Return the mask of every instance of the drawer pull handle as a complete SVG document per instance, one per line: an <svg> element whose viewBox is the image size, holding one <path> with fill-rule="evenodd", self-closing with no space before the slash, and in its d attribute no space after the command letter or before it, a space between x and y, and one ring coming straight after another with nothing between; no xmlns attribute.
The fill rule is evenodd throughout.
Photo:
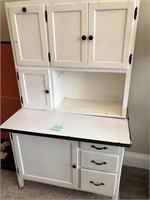
<svg viewBox="0 0 150 200"><path fill-rule="evenodd" d="M108 163L104 162L100 163L95 162L97 161L91 160L91 162L96 164L97 165L106 165Z"/></svg>
<svg viewBox="0 0 150 200"><path fill-rule="evenodd" d="M90 181L90 183L96 186L102 186L106 184L102 183L97 184L92 181Z"/></svg>
<svg viewBox="0 0 150 200"><path fill-rule="evenodd" d="M99 150L107 150L108 148L107 147L103 147L99 148L93 145L91 145L91 147L96 149Z"/></svg>

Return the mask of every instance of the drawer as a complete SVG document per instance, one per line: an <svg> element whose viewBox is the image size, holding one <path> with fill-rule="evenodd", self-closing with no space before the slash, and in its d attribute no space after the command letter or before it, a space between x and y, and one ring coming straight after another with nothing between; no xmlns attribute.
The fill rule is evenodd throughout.
<svg viewBox="0 0 150 200"><path fill-rule="evenodd" d="M81 149L86 150L98 152L104 152L108 153L119 154L120 147L108 145L101 144L91 143L87 143L81 142Z"/></svg>
<svg viewBox="0 0 150 200"><path fill-rule="evenodd" d="M112 196L114 195L115 191L116 181L117 175L115 174L111 174L100 172L93 171L81 169L81 188L82 190L91 192L105 195Z"/></svg>
<svg viewBox="0 0 150 200"><path fill-rule="evenodd" d="M102 171L111 172L117 172L118 170L118 166L119 156L115 155L99 153L83 151L81 153L81 166L82 168L98 170Z"/></svg>

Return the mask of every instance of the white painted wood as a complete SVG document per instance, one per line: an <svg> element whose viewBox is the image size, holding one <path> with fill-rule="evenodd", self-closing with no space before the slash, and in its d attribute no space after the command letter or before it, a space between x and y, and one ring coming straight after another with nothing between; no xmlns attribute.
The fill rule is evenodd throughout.
<svg viewBox="0 0 150 200"><path fill-rule="evenodd" d="M124 155L124 147L120 147L119 160L119 165L118 163L119 166L117 176L116 184L115 191L115 195L113 197L114 200L118 200L119 194L120 181L121 177L122 166Z"/></svg>
<svg viewBox="0 0 150 200"><path fill-rule="evenodd" d="M47 5L48 19L48 30L50 46L51 56L51 64L52 66L63 67L85 67L86 65L86 60L87 42L86 40L84 41L81 39L82 35L87 35L87 4L83 4L77 3L79 4L74 4L54 5L56 4L51 5Z"/></svg>
<svg viewBox="0 0 150 200"><path fill-rule="evenodd" d="M112 146L103 144L99 144L89 143L81 142L81 149L87 151L98 152L96 153L100 152L99 153L119 154L120 150L120 147L116 146Z"/></svg>
<svg viewBox="0 0 150 200"><path fill-rule="evenodd" d="M9 135L11 143L11 144L13 155L14 160L15 164L16 172L18 183L19 190L20 189L24 187L24 180L20 175L18 166L17 155L16 155L14 143L12 138L12 134L10 131Z"/></svg>
<svg viewBox="0 0 150 200"><path fill-rule="evenodd" d="M27 108L46 109L51 109L52 104L51 95L51 90L50 77L49 70L47 69L43 69L25 68L19 68L18 70L20 83L21 91L23 99L23 106ZM46 90L50 91L48 92L50 93L46 93Z"/></svg>
<svg viewBox="0 0 150 200"><path fill-rule="evenodd" d="M45 10L44 5L40 4L33 4L33 6L31 2L29 6L27 2L23 2L25 3L21 6L11 6L11 5L7 8L10 22L10 25L12 33L12 45L13 45L17 61L16 62L17 65L22 66L49 66L48 55L47 35L46 30L45 14ZM23 12L22 9L24 7L26 8L26 12Z"/></svg>
<svg viewBox="0 0 150 200"><path fill-rule="evenodd" d="M89 3L89 35L93 35L93 40L89 41L88 67L117 68L128 68L128 61L130 53L131 34L133 17L134 1L121 1L117 2L111 1L105 1L98 3Z"/></svg>
<svg viewBox="0 0 150 200"><path fill-rule="evenodd" d="M81 167L85 169L96 170L105 172L109 172L116 173L118 170L118 165L119 157L117 155L107 154L91 152L85 151L81 151Z"/></svg>
<svg viewBox="0 0 150 200"><path fill-rule="evenodd" d="M68 99L64 98L62 102L56 109L56 111L64 112L75 113L90 115L104 116L115 117L122 117L122 103L106 102L98 101L94 100L90 100L82 99L84 100L76 99Z"/></svg>
<svg viewBox="0 0 150 200"><path fill-rule="evenodd" d="M95 171L88 170L82 169L81 170L81 189L89 192L93 192L95 193L102 194L110 196L113 196L115 192L115 188L116 184L115 185L116 179L116 174L110 173L106 173ZM92 183L89 182L92 181L96 184L100 184L102 183L105 185L96 186Z"/></svg>
<svg viewBox="0 0 150 200"><path fill-rule="evenodd" d="M123 94L124 88L125 74L105 73L83 72L72 72L56 71L52 71L53 83L54 105L54 109L64 112L80 113L96 115L105 116L122 117L122 106ZM107 88L111 88L111 92L109 89Z"/></svg>
<svg viewBox="0 0 150 200"><path fill-rule="evenodd" d="M51 111L47 111L27 109L22 108L18 111L10 118L3 124L2 123L1 128L5 129L22 131L32 132L38 135L38 133L45 134L50 136L52 135L56 137L63 136L65 139L70 138L86 140L88 141L93 140L96 142L108 142L113 143L118 145L122 144L129 145L131 144L130 136L127 119L108 118L104 117L90 116L75 114L57 112ZM63 128L59 131L52 130L52 128L57 125Z"/></svg>
<svg viewBox="0 0 150 200"><path fill-rule="evenodd" d="M61 186L66 186L74 188L78 187L78 172L77 168L72 168L72 165L77 165L77 152L78 142L74 142L65 140L54 139L50 138L40 137L12 133L13 137L15 152L17 156L17 160L19 168L20 176L25 179L47 183L56 185Z"/></svg>

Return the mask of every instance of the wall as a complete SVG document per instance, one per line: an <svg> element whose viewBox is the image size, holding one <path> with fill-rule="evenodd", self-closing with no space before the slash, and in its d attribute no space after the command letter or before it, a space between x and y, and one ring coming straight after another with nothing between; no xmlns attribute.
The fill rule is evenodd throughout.
<svg viewBox="0 0 150 200"><path fill-rule="evenodd" d="M149 29L150 31L150 17L149 13L150 9L150 1L148 0L141 0L140 10L139 21L137 30L137 34L135 46L135 50L133 66L131 81L129 100L129 104L130 124L133 143L133 147L129 150L139 153L148 154L149 150L149 99L148 101L150 91L149 86L148 80L150 77L149 70L150 64L149 60L150 60L149 44L150 34Z"/></svg>
<svg viewBox="0 0 150 200"><path fill-rule="evenodd" d="M150 78L148 68L150 65L149 61L150 57L150 52L148 52L148 43L150 36L150 32L148 32L148 28L150 31L150 16L148 16L148 12L150 9L150 0L141 0L141 5L139 18L139 22L137 31L137 35L135 49L133 68L132 74L131 85L129 100L130 127L132 136L133 146L131 149L127 149L127 151L129 151L144 154L148 154L149 152L149 124L148 113L149 115L148 109L149 111L148 105L149 103L148 98L150 91L148 87L148 75L150 80ZM1 24L2 22L1 29L1 40L4 41L9 41L9 35L6 21L5 14L4 4L5 0L1 0Z"/></svg>

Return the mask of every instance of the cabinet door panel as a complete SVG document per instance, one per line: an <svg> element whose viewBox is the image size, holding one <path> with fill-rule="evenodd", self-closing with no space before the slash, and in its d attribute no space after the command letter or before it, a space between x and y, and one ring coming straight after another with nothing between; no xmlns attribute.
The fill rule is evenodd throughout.
<svg viewBox="0 0 150 200"><path fill-rule="evenodd" d="M50 44L51 58L51 66L66 67L85 67L86 63L86 48L87 42L86 40L82 40L82 35L87 35L87 4L76 4L72 5L55 5L47 6L48 16L48 27Z"/></svg>
<svg viewBox="0 0 150 200"><path fill-rule="evenodd" d="M77 187L77 182L78 184L77 178L78 172L77 168L73 169L72 165L77 164L77 149L78 143L70 141L43 137L29 135L19 134L13 134L13 138L14 142L15 152L17 156L17 161L19 168L19 172L22 177L29 180L33 180L56 185L60 186Z"/></svg>
<svg viewBox="0 0 150 200"><path fill-rule="evenodd" d="M28 6L24 5L26 6L10 7L9 10L9 14L11 26L12 34L12 40L16 56L17 64L18 65L23 65L28 66L26 65L35 66L49 66L48 57L47 37L46 30L45 15L44 6L41 5L37 6L31 6L33 5ZM25 12L21 11L24 7Z"/></svg>
<svg viewBox="0 0 150 200"><path fill-rule="evenodd" d="M124 68L128 67L128 62L130 53L130 43L132 27L133 15L134 2L103 2L99 3L91 3L89 7L89 35L93 35L93 40L89 41L89 59L88 66L91 67Z"/></svg>
<svg viewBox="0 0 150 200"><path fill-rule="evenodd" d="M19 72L19 76L21 89L23 99L23 103L24 107L30 108L43 109L50 109L51 105L51 96L50 77L49 72L47 69L43 70L39 69L19 69L18 72Z"/></svg>

